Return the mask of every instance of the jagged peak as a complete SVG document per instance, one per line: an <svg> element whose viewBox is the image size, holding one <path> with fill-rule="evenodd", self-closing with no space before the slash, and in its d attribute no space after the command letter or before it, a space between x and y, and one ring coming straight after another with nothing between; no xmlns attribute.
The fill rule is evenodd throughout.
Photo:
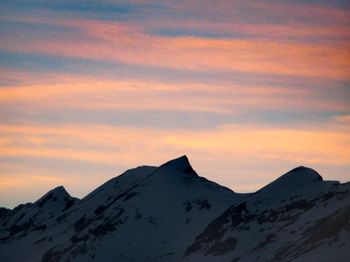
<svg viewBox="0 0 350 262"><path fill-rule="evenodd" d="M198 176L196 172L193 169L186 155L183 155L183 156L176 158L167 162L163 164L159 167L159 171L161 171L161 173L170 174L174 172L178 173L182 173L193 176Z"/></svg>
<svg viewBox="0 0 350 262"><path fill-rule="evenodd" d="M69 194L64 187L64 186L61 185L61 186L56 187L48 192L47 194L51 193L52 194L56 196L70 196Z"/></svg>
<svg viewBox="0 0 350 262"><path fill-rule="evenodd" d="M49 191L45 194L38 200L33 204L35 204L41 207L49 200L51 199L55 202L59 200L73 199L63 186L59 186Z"/></svg>
<svg viewBox="0 0 350 262"><path fill-rule="evenodd" d="M186 155L183 155L183 156L176 158L165 163L160 166L160 168L166 168L164 167L171 169L178 169L189 168L187 167L191 166L189 161Z"/></svg>

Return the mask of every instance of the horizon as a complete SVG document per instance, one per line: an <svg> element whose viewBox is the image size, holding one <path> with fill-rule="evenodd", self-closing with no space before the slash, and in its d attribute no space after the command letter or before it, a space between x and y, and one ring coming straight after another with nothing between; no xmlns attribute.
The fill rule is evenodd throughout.
<svg viewBox="0 0 350 262"><path fill-rule="evenodd" d="M46 192L43 193L38 197L32 201L28 200L27 201L22 203L18 203L13 206L8 207L4 206L0 206L0 208L6 208L13 209L21 204L34 203L39 200L47 194L52 191L59 188L63 188L71 197L77 198L81 200L97 189L101 187L106 183L113 179L118 177L122 175L126 172L133 169L144 166L151 166L149 165L139 165L139 166L132 168L128 169L121 173L108 179L100 184L95 186L92 190L88 192L84 195L79 197L71 194L69 190L66 189L65 185L57 185ZM271 181L270 181L255 190L250 192L240 192L226 186L226 185L215 182L217 181L208 180L210 181L218 184L223 187L225 187L231 190L235 193L240 194L251 193L251 194L255 193L259 191L263 188L269 185L285 175L297 169L301 168L310 169L314 171L318 174L317 170L312 169L311 167L302 166L298 166L294 168L293 168L282 174L276 177ZM158 168L167 163L170 162L178 160L184 157L186 158L189 164L194 170L198 175L200 177L202 177L193 167L190 160L187 156L188 155L183 155L167 161L158 166L153 166L151 167L156 167ZM340 181L341 184L347 183L350 182L350 180L343 183ZM322 174L321 176L323 181L330 181L328 180L323 179Z"/></svg>
<svg viewBox="0 0 350 262"><path fill-rule="evenodd" d="M1 16L0 39L0 206L13 208L19 204L35 200L56 186L63 185L71 195L81 198L103 183L128 169L141 165L159 165L180 155L187 155L193 167L199 175L229 188L236 192L254 192L295 167L306 166L315 170L326 180L337 180L343 183L350 179L350 3L343 1L257 1L184 1L177 3L170 1L141 1L137 0L105 1L92 0L82 1L15 1L5 0L0 7Z"/></svg>

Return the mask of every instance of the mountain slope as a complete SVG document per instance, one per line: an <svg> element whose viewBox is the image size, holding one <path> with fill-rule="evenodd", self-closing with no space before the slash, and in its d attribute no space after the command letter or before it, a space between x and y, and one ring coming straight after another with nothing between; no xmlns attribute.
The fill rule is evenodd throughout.
<svg viewBox="0 0 350 262"><path fill-rule="evenodd" d="M185 252L184 261L347 261L350 256L350 183L345 184L329 181L323 181L321 176L314 170L303 167L299 167L289 172L239 203L233 205L209 224L207 228L198 236Z"/></svg>
<svg viewBox="0 0 350 262"><path fill-rule="evenodd" d="M35 202L21 205L12 210L0 208L0 261L108 261L233 261L346 261L350 255L350 183L344 184L334 181L324 181L318 173L310 168L302 167L295 168L253 194L239 194L199 176L192 168L186 156L168 162L158 167L142 166L127 171L121 175L108 181L80 200L70 196L62 186L52 190Z"/></svg>
<svg viewBox="0 0 350 262"><path fill-rule="evenodd" d="M86 261L94 259L101 261L111 261L115 259L119 261L178 261L186 248L197 234L201 232L209 222L231 205L243 199L247 195L237 194L226 188L198 176L189 163L187 157L184 156L168 162L157 168L145 166L130 170L106 183L69 208L60 212L53 216L35 220L36 225L46 220L47 227L38 233L25 234L17 233L7 240L2 237L10 230L6 223L1 235L0 254L9 253L7 257L0 257L1 261L62 261ZM48 201L49 196L45 196L32 205L39 205ZM23 252L17 254L9 250L15 250L18 245L22 246ZM14 213L9 220L15 219Z"/></svg>

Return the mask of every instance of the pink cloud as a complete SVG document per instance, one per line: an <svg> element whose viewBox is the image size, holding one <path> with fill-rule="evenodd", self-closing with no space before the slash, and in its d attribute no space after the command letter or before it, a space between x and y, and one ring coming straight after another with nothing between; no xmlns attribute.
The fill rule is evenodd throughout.
<svg viewBox="0 0 350 262"><path fill-rule="evenodd" d="M0 44L1 49L13 52L36 53L67 57L119 62L129 64L201 71L235 71L317 77L323 77L339 79L349 79L350 55L348 42L324 43L299 43L269 39L261 40L254 39L250 40L228 39L210 39L198 37L166 37L147 34L142 26L92 20L75 19L55 22L81 30L77 36L66 32L66 37L55 39L46 38L30 39L24 44L11 37L4 38ZM349 35L349 28L318 28L314 31L311 27L297 26L281 26L263 25L259 26L243 25L241 30L254 34L262 29L269 35L276 35L281 32L285 35L291 34L303 36L312 35L330 35L334 34Z"/></svg>

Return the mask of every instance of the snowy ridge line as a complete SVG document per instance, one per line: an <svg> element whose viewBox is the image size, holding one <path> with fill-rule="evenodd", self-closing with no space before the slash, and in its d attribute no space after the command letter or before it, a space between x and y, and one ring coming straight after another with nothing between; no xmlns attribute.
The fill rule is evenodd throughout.
<svg viewBox="0 0 350 262"><path fill-rule="evenodd" d="M254 193L240 194L197 175L185 155L157 167L143 166L128 170L121 175L111 179L81 199L71 197L61 185L47 193L36 202L20 205L12 210L0 208L0 262L25 261L41 261L45 262L62 261L146 261L175 262L220 261L346 261L350 255L350 183L340 183L336 181L325 181L315 170L300 166L288 172Z"/></svg>

